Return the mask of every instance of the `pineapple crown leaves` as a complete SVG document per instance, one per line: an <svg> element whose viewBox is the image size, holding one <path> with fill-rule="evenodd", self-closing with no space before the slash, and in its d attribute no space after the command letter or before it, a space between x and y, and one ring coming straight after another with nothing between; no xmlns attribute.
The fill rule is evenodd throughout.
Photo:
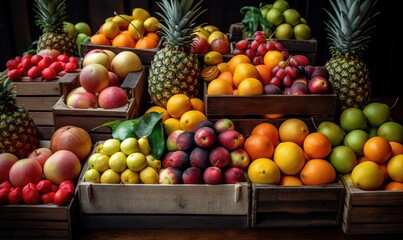
<svg viewBox="0 0 403 240"><path fill-rule="evenodd" d="M13 105L17 104L16 103L16 95L17 93L11 80L8 78L7 77L4 81L0 82L0 110L2 110L10 104Z"/></svg>
<svg viewBox="0 0 403 240"><path fill-rule="evenodd" d="M204 12L208 9L203 9L200 5L203 1L199 1L193 6L194 0L162 0L162 2L157 2L157 4L163 12L157 12L156 14L162 18L161 29L162 36L164 39L164 45L168 45L177 46L186 49L190 49L193 42L193 38L197 35L194 34L194 27L196 19Z"/></svg>
<svg viewBox="0 0 403 240"><path fill-rule="evenodd" d="M330 21L325 23L326 29L328 32L328 38L330 41L330 50L332 54L339 55L349 55L351 54L362 55L368 46L371 40L371 35L375 29L375 20L379 12L375 12L374 7L377 1L378 0L335 0L330 2L331 6L334 11L334 15L325 9L330 18Z"/></svg>
<svg viewBox="0 0 403 240"><path fill-rule="evenodd" d="M37 15L35 17L35 24L44 32L61 30L64 26L64 22L67 20L67 13L65 0L35 0L34 6L35 6L34 10Z"/></svg>

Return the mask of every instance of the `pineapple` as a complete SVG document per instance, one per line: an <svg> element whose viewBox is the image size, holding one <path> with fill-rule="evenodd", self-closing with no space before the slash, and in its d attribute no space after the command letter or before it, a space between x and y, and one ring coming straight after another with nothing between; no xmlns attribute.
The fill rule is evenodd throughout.
<svg viewBox="0 0 403 240"><path fill-rule="evenodd" d="M44 49L53 49L57 50L62 54L66 54L70 56L78 56L77 46L75 42L75 38L71 37L68 33L64 32L64 26L67 19L66 5L65 0L35 0L36 9L34 9L36 13L36 19L35 24L41 29L43 33L39 38L37 46L37 52L38 52Z"/></svg>
<svg viewBox="0 0 403 240"><path fill-rule="evenodd" d="M13 89L12 81L8 78L0 83L0 153L7 152L14 154L19 158L26 158L34 150L39 146L39 132L32 118L24 107L16 102L16 93Z"/></svg>
<svg viewBox="0 0 403 240"><path fill-rule="evenodd" d="M372 34L375 27L374 21L379 12L374 13L374 6L377 1L367 0L331 0L331 4L334 14L326 10L330 17L330 21L325 23L326 29L330 43L329 50L331 54L331 58L325 63L325 67L328 71L330 76L329 80L332 84L334 91L337 96L337 110L339 113L347 108L352 107L363 109L371 100L371 81L369 77L369 70L363 58L364 51L366 50L371 39L370 35Z"/></svg>
<svg viewBox="0 0 403 240"><path fill-rule="evenodd" d="M197 56L190 51L195 36L194 29L195 20L204 12L199 6L202 1L200 1L192 7L194 0L163 0L157 3L163 13L157 13L162 19L162 30L163 48L157 51L151 64L148 80L148 91L152 101L157 105L165 107L168 99L173 95L182 93L190 97L194 97L198 96L200 86L199 79L201 68Z"/></svg>

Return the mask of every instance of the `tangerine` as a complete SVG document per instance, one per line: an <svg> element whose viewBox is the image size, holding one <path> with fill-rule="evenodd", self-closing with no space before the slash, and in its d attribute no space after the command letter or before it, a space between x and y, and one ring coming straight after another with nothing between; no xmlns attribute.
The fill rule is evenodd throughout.
<svg viewBox="0 0 403 240"><path fill-rule="evenodd" d="M395 155L403 154L403 144L402 144L398 142L392 141L390 142L389 142L391 146L392 152L392 156L397 156Z"/></svg>
<svg viewBox="0 0 403 240"><path fill-rule="evenodd" d="M104 34L100 33L93 35L90 37L90 42L95 45L104 45L111 46L111 42Z"/></svg>
<svg viewBox="0 0 403 240"><path fill-rule="evenodd" d="M387 183L384 189L390 191L403 191L403 183L394 181Z"/></svg>
<svg viewBox="0 0 403 240"><path fill-rule="evenodd" d="M120 33L114 38L113 38L112 42L112 46L121 47L127 47L134 48L136 43L134 39L127 33Z"/></svg>
<svg viewBox="0 0 403 240"><path fill-rule="evenodd" d="M233 89L231 85L226 80L218 78L216 78L209 83L207 87L207 94L212 95L232 95L233 93Z"/></svg>
<svg viewBox="0 0 403 240"><path fill-rule="evenodd" d="M324 159L311 159L305 164L300 173L300 177L302 181L305 185L315 185L328 184L336 181L336 172L331 163Z"/></svg>
<svg viewBox="0 0 403 240"><path fill-rule="evenodd" d="M227 63L229 72L230 71L233 75L235 70L235 69L238 64L241 63L251 63L251 61L249 57L247 55L243 54L236 54L238 55L234 55Z"/></svg>
<svg viewBox="0 0 403 240"><path fill-rule="evenodd" d="M272 143L274 148L278 145L279 139L279 135L277 127L271 123L265 122L258 124L252 129L251 134L251 135L256 134L260 134L269 137Z"/></svg>
<svg viewBox="0 0 403 240"><path fill-rule="evenodd" d="M262 95L264 91L261 81L256 78L247 78L243 80L242 80L238 86L238 95Z"/></svg>
<svg viewBox="0 0 403 240"><path fill-rule="evenodd" d="M143 38L138 39L135 45L135 48L142 49L147 49L156 48L158 44L158 43L154 38L146 36L141 37Z"/></svg>
<svg viewBox="0 0 403 240"><path fill-rule="evenodd" d="M166 105L166 109L170 116L175 118L179 118L186 112L192 109L192 107L190 99L187 95L183 94L175 94L169 98Z"/></svg>
<svg viewBox="0 0 403 240"><path fill-rule="evenodd" d="M249 155L251 160L253 161L259 158L272 158L274 150L274 148L272 143L269 137L264 135L258 134L253 134L255 135L251 135L245 139L244 145L244 149L248 152Z"/></svg>
<svg viewBox="0 0 403 240"><path fill-rule="evenodd" d="M262 64L255 66L259 73L260 81L265 85L269 84L272 77L271 71L270 70L266 65Z"/></svg>
<svg viewBox="0 0 403 240"><path fill-rule="evenodd" d="M205 114L205 105L203 100L199 98L193 97L194 98L190 98L191 103L192 107L193 110L197 110Z"/></svg>
<svg viewBox="0 0 403 240"><path fill-rule="evenodd" d="M387 161L392 155L392 150L391 146L388 141L384 138L379 136L375 136L370 138L365 142L363 150L364 156L369 160L378 163L382 163Z"/></svg>
<svg viewBox="0 0 403 240"><path fill-rule="evenodd" d="M235 67L233 75L233 81L235 86L238 87L242 80L243 80L247 78L254 78L259 79L259 73L255 66L253 64L249 63L240 63Z"/></svg>
<svg viewBox="0 0 403 240"><path fill-rule="evenodd" d="M284 60L284 56L283 55L280 51L274 50L270 50L269 52L268 50L264 56L264 63L268 68L270 71L282 61Z"/></svg>
<svg viewBox="0 0 403 240"><path fill-rule="evenodd" d="M329 155L332 150L331 143L327 136L319 132L314 132L307 135L303 143L303 148L310 158L325 158Z"/></svg>
<svg viewBox="0 0 403 240"><path fill-rule="evenodd" d="M160 36L155 32L148 32L144 35L147 37L150 37L154 39L157 43L160 41Z"/></svg>
<svg viewBox="0 0 403 240"><path fill-rule="evenodd" d="M248 168L248 176L249 180L253 183L270 184L278 184L280 180L281 175L280 171L278 167L271 159L265 158L260 158L256 159L252 162L251 163Z"/></svg>
<svg viewBox="0 0 403 240"><path fill-rule="evenodd" d="M306 137L309 133L309 129L305 122L299 119L295 118L289 118L280 124L279 129L279 133L280 141L283 142L290 141L295 143L302 147L304 141Z"/></svg>
<svg viewBox="0 0 403 240"><path fill-rule="evenodd" d="M302 186L305 184L302 181L298 176L294 175L282 175L280 179L279 185L284 186Z"/></svg>
<svg viewBox="0 0 403 240"><path fill-rule="evenodd" d="M236 88L235 87L233 80L233 77L231 73L231 71L230 73L227 69L227 71L222 72L216 77L222 79L223 79L227 81L231 84L232 88Z"/></svg>
<svg viewBox="0 0 403 240"><path fill-rule="evenodd" d="M164 108L160 106L155 106L157 105L149 107L146 111L146 113L155 111L153 112L163 113L162 117L161 120L162 118L162 123L164 123L169 117L170 119L170 116L167 110Z"/></svg>

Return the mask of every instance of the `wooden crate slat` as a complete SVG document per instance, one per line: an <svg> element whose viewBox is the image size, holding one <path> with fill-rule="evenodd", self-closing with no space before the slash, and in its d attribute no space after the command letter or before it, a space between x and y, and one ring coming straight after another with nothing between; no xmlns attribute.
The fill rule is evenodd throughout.
<svg viewBox="0 0 403 240"><path fill-rule="evenodd" d="M279 201L274 204L271 202L257 202L257 213L266 213L287 212L294 212L298 211L299 213L304 214L312 212L337 212L339 209L339 201L306 201L300 200L302 201Z"/></svg>
<svg viewBox="0 0 403 240"><path fill-rule="evenodd" d="M54 132L54 126L37 126L39 130L40 139L45 140L50 140Z"/></svg>
<svg viewBox="0 0 403 240"><path fill-rule="evenodd" d="M252 225L259 228L267 228L290 227L302 227L325 226L335 226L339 225L337 216L337 212L334 212L334 214L313 212L313 213L302 214L282 213L277 214L275 213L269 215L267 214L257 214L255 221Z"/></svg>
<svg viewBox="0 0 403 240"><path fill-rule="evenodd" d="M52 126L54 125L53 116L53 112L51 111L30 111L29 114L31 115L35 122L37 126L44 125Z"/></svg>
<svg viewBox="0 0 403 240"><path fill-rule="evenodd" d="M385 223L375 222L377 223L365 224L354 224L348 225L348 226L343 223L342 228L345 233L352 234L385 234L398 233L402 233L403 225L402 223L396 223L398 224L390 223Z"/></svg>
<svg viewBox="0 0 403 240"><path fill-rule="evenodd" d="M33 220L31 219L50 220L57 220L55 221L65 220L69 218L69 214L67 208L63 207L59 207L53 204L51 205L31 205L33 206L27 205L5 205L0 208L0 219L11 220L18 219Z"/></svg>
<svg viewBox="0 0 403 240"><path fill-rule="evenodd" d="M68 221L67 223L67 219L64 221L52 221L32 220L22 220L12 221L8 219L9 220L0 220L0 229L23 229L21 228L30 229L67 229L69 225Z"/></svg>
<svg viewBox="0 0 403 240"><path fill-rule="evenodd" d="M56 102L59 100L60 96L49 96L45 97L37 96L39 97L25 96L20 96L22 97L17 97L17 101L21 104L29 111L39 111L37 110L46 111L51 111Z"/></svg>
<svg viewBox="0 0 403 240"><path fill-rule="evenodd" d="M401 219L401 214L403 211L403 207L384 207L386 206L380 207L370 207L372 206L365 207L359 206L361 207L355 207L351 209L350 216L350 222L354 223L356 222L361 223L368 222L372 223L380 221L381 222L399 222L403 223L403 219Z"/></svg>
<svg viewBox="0 0 403 240"><path fill-rule="evenodd" d="M17 92L17 97L28 96L60 96L60 88L58 80L61 79L59 76L57 80L47 81L43 80L37 81L15 81L13 82Z"/></svg>

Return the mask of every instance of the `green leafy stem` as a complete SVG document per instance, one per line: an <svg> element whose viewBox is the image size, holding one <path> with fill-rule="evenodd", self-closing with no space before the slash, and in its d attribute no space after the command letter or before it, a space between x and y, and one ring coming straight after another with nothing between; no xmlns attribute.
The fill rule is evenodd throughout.
<svg viewBox="0 0 403 240"><path fill-rule="evenodd" d="M241 21L244 27L244 30L246 37L252 37L255 32L259 30L262 30L267 33L271 33L271 27L274 26L263 17L259 8L252 6L245 6L240 9L240 13L245 15L244 16L244 17L242 21Z"/></svg>

